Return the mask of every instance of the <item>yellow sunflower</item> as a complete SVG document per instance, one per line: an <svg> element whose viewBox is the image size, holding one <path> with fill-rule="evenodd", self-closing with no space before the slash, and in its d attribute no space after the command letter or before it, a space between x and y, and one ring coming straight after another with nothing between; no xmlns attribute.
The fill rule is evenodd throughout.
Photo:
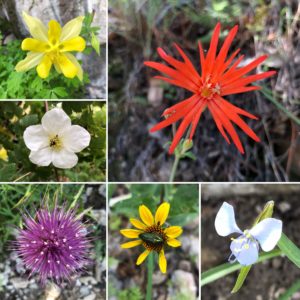
<svg viewBox="0 0 300 300"><path fill-rule="evenodd" d="M81 81L83 78L83 72L81 67L74 55L68 52L75 51L82 52L86 46L85 40L81 37L79 35L81 31L84 17L80 16L70 21L62 28L58 22L52 19L48 24L48 29L38 18L34 18L23 11L23 18L32 37L24 39L21 46L22 50L29 51L26 58L18 63L14 69L18 72L25 72L35 67L39 76L42 78L47 78L53 64L58 73L63 73L64 76L68 78L74 78L76 75Z"/></svg>
<svg viewBox="0 0 300 300"><path fill-rule="evenodd" d="M167 263L164 252L164 249L167 245L173 247L177 247L181 246L181 242L175 239L182 234L182 228L179 226L162 227L168 217L170 208L170 204L164 201L158 208L154 217L150 210L144 205L139 205L139 213L141 221L133 218L130 219L131 224L138 229L126 229L120 230L121 234L128 238L135 239L135 240L122 244L121 245L122 248L130 248L141 245L145 248L144 252L139 255L136 264L141 265L152 250L158 253L159 257L158 261L161 272L166 274L167 267Z"/></svg>

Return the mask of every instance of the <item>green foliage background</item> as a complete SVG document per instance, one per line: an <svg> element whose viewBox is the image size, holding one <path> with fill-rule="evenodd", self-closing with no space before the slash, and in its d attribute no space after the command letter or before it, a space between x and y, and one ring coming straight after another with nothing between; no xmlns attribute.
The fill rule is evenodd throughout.
<svg viewBox="0 0 300 300"><path fill-rule="evenodd" d="M106 104L103 102L63 102L61 105L65 112L70 116L73 125L77 124L87 129L91 135L91 142L89 146L78 154L79 162L74 168L65 170L60 169L56 169L51 165L47 167L39 167L29 161L29 156L30 150L24 145L23 134L25 129L31 125L40 124L41 119L45 112L45 102L41 101L33 101L29 102L17 101L7 101L5 102L0 102L0 144L8 151L9 161L7 162L0 160L0 181L7 182L17 181L21 180L26 182L31 181L81 181L79 182L105 181L106 173ZM54 102L48 102L49 110L60 103Z"/></svg>

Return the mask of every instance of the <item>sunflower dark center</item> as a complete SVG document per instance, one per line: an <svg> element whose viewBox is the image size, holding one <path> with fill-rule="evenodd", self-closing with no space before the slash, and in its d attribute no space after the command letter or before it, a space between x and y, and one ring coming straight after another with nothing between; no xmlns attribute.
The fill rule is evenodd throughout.
<svg viewBox="0 0 300 300"><path fill-rule="evenodd" d="M158 224L159 225L153 225L149 227L147 227L143 233L139 235L139 238L143 241L143 245L147 250L152 251L160 252L164 245L167 239L167 237L162 227Z"/></svg>

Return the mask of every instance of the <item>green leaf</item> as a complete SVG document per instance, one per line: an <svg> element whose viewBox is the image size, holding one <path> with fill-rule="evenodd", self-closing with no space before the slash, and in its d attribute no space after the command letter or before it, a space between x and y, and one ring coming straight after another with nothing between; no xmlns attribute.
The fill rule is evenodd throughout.
<svg viewBox="0 0 300 300"><path fill-rule="evenodd" d="M234 264L229 263L225 263L225 264L220 265L202 273L201 276L201 286L203 286L221 278L230 274L231 273L241 269L242 267L243 266L238 263L232 263ZM280 249L275 249L275 250L268 252L262 253L259 257L259 258L255 264L259 263L266 260L279 256L283 253Z"/></svg>
<svg viewBox="0 0 300 300"><path fill-rule="evenodd" d="M285 293L280 296L279 300L287 300L291 299L291 298L296 292L300 290L300 280L297 280L297 281L293 283L293 285L286 290Z"/></svg>
<svg viewBox="0 0 300 300"><path fill-rule="evenodd" d="M281 250L283 254L285 254L299 269L300 267L300 250L283 232L277 245Z"/></svg>
<svg viewBox="0 0 300 300"><path fill-rule="evenodd" d="M240 272L237 279L234 287L231 292L232 293L236 293L242 286L250 270L252 265L244 267L243 267Z"/></svg>
<svg viewBox="0 0 300 300"><path fill-rule="evenodd" d="M21 120L20 118L20 124L22 127L26 127L37 124L39 120L38 115L36 114L30 114L32 115L28 115L24 116Z"/></svg>
<svg viewBox="0 0 300 300"><path fill-rule="evenodd" d="M99 40L93 32L92 31L91 38L91 45L98 55L100 56L100 42Z"/></svg>

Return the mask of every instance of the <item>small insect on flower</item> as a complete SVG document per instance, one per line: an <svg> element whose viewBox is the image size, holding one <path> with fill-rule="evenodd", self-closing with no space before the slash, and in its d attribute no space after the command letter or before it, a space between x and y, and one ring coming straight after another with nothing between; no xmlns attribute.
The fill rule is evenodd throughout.
<svg viewBox="0 0 300 300"><path fill-rule="evenodd" d="M31 151L29 158L31 162L40 166L47 166L53 163L54 167L66 169L74 167L78 161L77 153L81 151L89 145L91 137L87 130L80 126L71 124L71 120L67 114L60 108L54 108L46 113L42 118L41 125L33 125L26 128L23 135L25 144Z"/></svg>
<svg viewBox="0 0 300 300"><path fill-rule="evenodd" d="M23 19L30 33L33 38L27 38L23 40L21 47L23 51L30 51L25 59L18 63L15 68L17 72L25 72L35 67L40 78L47 78L53 65L58 73L63 73L64 76L68 78L74 78L76 75L82 82L83 76L83 72L81 67L74 55L70 53L74 51L83 52L86 46L85 40L81 37L79 35L81 31L84 17L82 16L75 18L70 21L62 28L58 22L52 19L48 24L48 28L38 19L31 16L24 12L23 13Z"/></svg>
<svg viewBox="0 0 300 300"><path fill-rule="evenodd" d="M91 244L87 236L88 232L86 228L76 216L74 210L67 211L63 208L54 208L53 212L46 209L41 209L36 213L36 217L24 216L24 228L18 230L19 232L16 242L14 244L17 252L26 267L30 272L29 276L38 275L41 283L44 285L47 279L60 283L64 280L70 280L72 276L81 271L91 262L88 257Z"/></svg>
<svg viewBox="0 0 300 300"><path fill-rule="evenodd" d="M138 229L124 229L120 231L125 237L135 239L135 240L125 243L120 246L123 248L130 248L141 245L146 249L138 258L136 264L139 265L145 260L151 251L157 252L159 256L159 266L162 273L166 273L167 267L167 262L164 253L165 246L178 247L182 245L176 238L182 234L182 228L178 226L163 227L168 217L170 208L170 204L164 201L158 208L154 217L151 212L144 204L139 207L139 212L141 220L135 219L130 219L131 224Z"/></svg>
<svg viewBox="0 0 300 300"><path fill-rule="evenodd" d="M218 212L215 221L215 229L220 236L227 236L234 233L240 234L239 238L233 239L230 246L231 254L228 261L232 263L238 261L241 265L245 266L253 264L257 261L259 254L259 244L264 252L268 252L274 249L280 238L282 233L282 221L274 218L268 218L264 219L254 226L253 228L242 231L236 224L234 210L232 206L226 202L224 202Z"/></svg>
<svg viewBox="0 0 300 300"><path fill-rule="evenodd" d="M259 138L240 116L245 116L252 119L257 119L257 117L226 101L223 97L228 95L241 93L260 89L260 86L249 86L252 82L266 78L275 74L275 71L269 71L254 75L246 76L249 72L253 70L267 58L267 55L260 56L250 63L243 67L238 67L244 56L240 56L234 63L233 61L240 49L236 50L227 60L227 55L231 44L238 30L238 26L234 26L230 31L217 55L217 49L220 30L220 22L215 27L212 37L209 49L205 58L201 43L199 41L199 47L201 67L202 71L201 76L197 71L190 60L180 47L175 44L175 47L183 59L183 61L178 60L168 55L162 48L158 48L158 54L170 66L160 63L147 60L144 64L163 73L167 77L161 76L155 76L157 78L190 91L193 95L187 99L180 102L172 106L164 111L163 115L166 119L153 127L149 132L154 132L162 129L182 119L181 123L170 146L169 153L173 153L184 133L190 127L189 139L192 139L203 111L208 108L215 122L218 129L227 142L231 143L225 131L229 134L234 143L240 152L244 154L244 149L232 123L237 125L249 136L254 140L260 142Z"/></svg>

